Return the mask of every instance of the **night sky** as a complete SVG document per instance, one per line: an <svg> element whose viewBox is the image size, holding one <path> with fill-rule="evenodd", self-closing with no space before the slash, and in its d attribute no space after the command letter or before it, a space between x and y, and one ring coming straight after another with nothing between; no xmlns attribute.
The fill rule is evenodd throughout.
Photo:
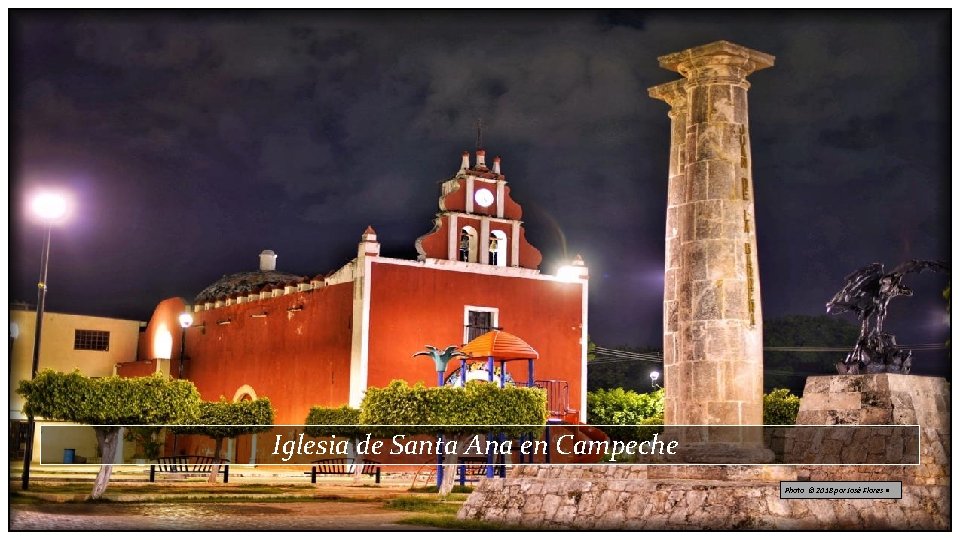
<svg viewBox="0 0 960 540"><path fill-rule="evenodd" d="M909 258L950 259L950 12L893 12L336 12L168 13L10 12L10 301L35 302L42 230L24 211L27 193L41 185L59 185L75 194L71 221L54 231L47 303L50 310L147 320L160 299L180 295L189 299L224 274L256 269L261 249L277 251L279 270L310 276L333 271L354 256L362 229L373 224L388 256L415 258L414 240L431 229L441 182L457 173L461 151L475 149L477 118L482 118L487 156L500 155L514 199L523 206L528 239L543 252L545 273L581 252L590 270L590 334L600 345L660 346L669 118L666 104L647 97L648 87L680 77L658 67L656 57L723 38L776 56L776 67L751 75L749 98L763 315L820 314L849 271L877 260L891 267ZM948 277L925 273L906 278L917 296L893 301L888 326L903 344L941 342L949 337L940 293ZM922 353L914 362L946 366L944 353Z"/></svg>

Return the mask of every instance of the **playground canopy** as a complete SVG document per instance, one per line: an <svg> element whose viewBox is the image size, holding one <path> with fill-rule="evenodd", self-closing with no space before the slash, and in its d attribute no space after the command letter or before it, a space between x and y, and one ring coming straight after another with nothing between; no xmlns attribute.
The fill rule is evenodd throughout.
<svg viewBox="0 0 960 540"><path fill-rule="evenodd" d="M499 330L493 330L479 336L461 348L461 352L472 358L491 358L495 361L524 360L535 360L539 358L539 353L523 340L515 335Z"/></svg>

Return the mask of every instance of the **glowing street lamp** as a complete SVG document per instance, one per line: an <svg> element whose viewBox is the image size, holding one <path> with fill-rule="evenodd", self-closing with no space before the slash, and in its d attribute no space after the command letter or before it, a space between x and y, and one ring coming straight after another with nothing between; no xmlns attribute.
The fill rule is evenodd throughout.
<svg viewBox="0 0 960 540"><path fill-rule="evenodd" d="M30 200L30 208L34 216L45 225L44 241L41 256L41 275L38 284L38 296L36 314L35 336L31 373L31 379L36 377L39 365L42 325L47 287L48 268L52 226L63 220L67 213L68 203L64 195L54 192L39 192ZM35 421L32 415L28 414L28 424L26 446L24 456L22 483L23 490L28 490L29 484L30 464L32 460Z"/></svg>
<svg viewBox="0 0 960 540"><path fill-rule="evenodd" d="M185 357L185 342L186 330L193 325L193 316L188 312L184 312L179 315L179 323L181 327L181 344L178 371L178 378L183 379L183 368Z"/></svg>
<svg viewBox="0 0 960 540"><path fill-rule="evenodd" d="M179 315L178 320L179 324L181 327L181 344L178 365L178 379L183 379L184 362L186 358L185 355L185 338L187 329L193 325L193 316L188 312L184 312ZM174 433L173 446L173 452L176 456L178 444L178 434Z"/></svg>
<svg viewBox="0 0 960 540"><path fill-rule="evenodd" d="M40 192L31 201L31 210L35 216L48 225L58 222L66 216L67 210L67 200L63 195L55 192Z"/></svg>
<svg viewBox="0 0 960 540"><path fill-rule="evenodd" d="M657 386L657 382L661 374L657 371L651 371L649 375L651 382L652 387L656 388Z"/></svg>

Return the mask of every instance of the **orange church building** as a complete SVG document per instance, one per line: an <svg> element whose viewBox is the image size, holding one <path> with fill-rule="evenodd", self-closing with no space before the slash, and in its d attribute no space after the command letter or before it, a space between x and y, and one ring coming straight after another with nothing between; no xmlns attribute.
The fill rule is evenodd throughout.
<svg viewBox="0 0 960 540"><path fill-rule="evenodd" d="M269 397L277 411L276 424L302 424L311 406L359 405L366 388L384 386L395 379L434 385L438 379L432 362L412 355L428 346L461 345L492 329L501 329L522 338L539 352L534 379L558 381L568 388L568 402L582 423L586 416L586 382L588 271L579 258L553 276L540 273L541 254L525 239L520 205L513 201L497 157L488 169L483 149L477 151L474 165L465 151L459 171L443 184L434 230L416 240L417 261L382 257L375 230L369 226L361 236L356 257L332 273L308 277L278 272L273 251L261 252L259 270L228 275L200 292L191 305L176 297L159 303L141 339L138 361L119 365L117 373L131 377L151 371L151 359L168 358L170 375L192 380L205 400ZM526 361L507 364L509 376L520 385L529 380ZM191 325L182 330L177 318L185 311L193 316ZM460 362L451 362L448 375L458 368Z"/></svg>

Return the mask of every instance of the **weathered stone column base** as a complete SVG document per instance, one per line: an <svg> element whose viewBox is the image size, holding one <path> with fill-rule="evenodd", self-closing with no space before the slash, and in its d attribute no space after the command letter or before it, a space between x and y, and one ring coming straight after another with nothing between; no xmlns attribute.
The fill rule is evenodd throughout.
<svg viewBox="0 0 960 540"><path fill-rule="evenodd" d="M774 461L774 451L759 445L728 444L708 442L704 443L694 443L684 444L679 447L676 458L676 463L730 464L737 463L746 465L770 463Z"/></svg>
<svg viewBox="0 0 960 540"><path fill-rule="evenodd" d="M458 515L460 519L482 520L520 528L624 530L945 530L950 526L950 486L934 485L903 485L903 499L828 499L824 500L780 499L778 481L762 480L643 479L637 467L605 467L607 474L589 478L564 478L571 472L568 468L528 466L526 471L503 479L485 479L470 496ZM764 474L757 470L754 477L761 478Z"/></svg>

